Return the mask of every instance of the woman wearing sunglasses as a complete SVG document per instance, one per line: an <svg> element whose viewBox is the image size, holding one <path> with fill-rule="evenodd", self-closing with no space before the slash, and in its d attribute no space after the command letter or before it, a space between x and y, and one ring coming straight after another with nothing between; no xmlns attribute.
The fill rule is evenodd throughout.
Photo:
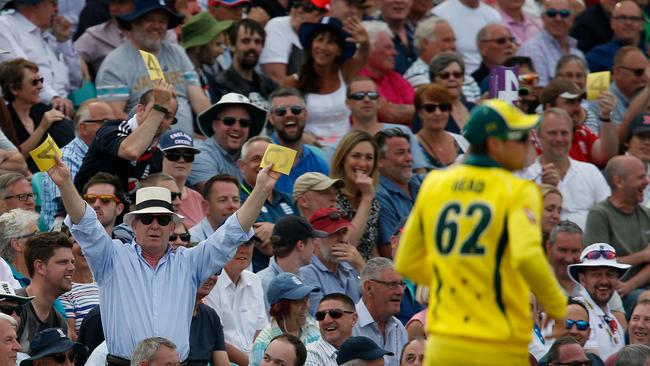
<svg viewBox="0 0 650 366"><path fill-rule="evenodd" d="M184 224L176 226L174 231L169 237L169 242L171 246L172 244L172 249L175 250L179 247L191 247L191 236L186 225Z"/></svg>
<svg viewBox="0 0 650 366"><path fill-rule="evenodd" d="M451 115L453 99L452 95L444 85L433 83L419 87L416 91L414 102L415 102L416 112L422 123L422 129L415 135L424 152L428 165L433 168L443 168L452 164L460 158L468 147L468 143L462 135L446 131L445 128Z"/></svg>
<svg viewBox="0 0 650 366"><path fill-rule="evenodd" d="M9 102L7 106L11 118L0 126L12 143L17 146L27 161L29 170L34 173L39 171L33 160L29 159L29 152L42 143L49 133L58 146L63 147L75 138L73 122L65 116L62 112L39 102L44 80L39 74L39 68L34 62L19 58L0 64L0 86L5 99Z"/></svg>
<svg viewBox="0 0 650 366"><path fill-rule="evenodd" d="M443 52L434 57L430 64L430 75L432 83L438 83L446 87L451 97L451 108L445 130L455 133L460 134L469 117L469 112L474 106L474 104L466 100L462 90L465 79L465 66L461 55L455 52Z"/></svg>

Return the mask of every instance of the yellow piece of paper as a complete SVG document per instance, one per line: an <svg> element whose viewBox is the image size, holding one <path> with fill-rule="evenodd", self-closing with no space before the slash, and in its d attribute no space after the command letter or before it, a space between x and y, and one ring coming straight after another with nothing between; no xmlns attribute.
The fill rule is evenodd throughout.
<svg viewBox="0 0 650 366"><path fill-rule="evenodd" d="M290 175L289 174L293 166L294 161L298 151L279 145L273 144L269 144L265 152L260 165L262 167L266 167L269 163L273 163L273 167L272 170L286 175Z"/></svg>
<svg viewBox="0 0 650 366"><path fill-rule="evenodd" d="M59 148L49 134L43 143L34 149L29 152L32 158L38 167L41 172L46 172L56 164L54 159L55 155L61 158L62 154Z"/></svg>
<svg viewBox="0 0 650 366"><path fill-rule="evenodd" d="M596 100L602 91L610 90L609 89L611 75L610 71L604 71L602 72L591 73L587 75L587 100L591 101Z"/></svg>
<svg viewBox="0 0 650 366"><path fill-rule="evenodd" d="M164 79L164 75L161 67L157 58L154 54L149 53L145 51L139 50L140 54L148 71L150 79L153 81L160 79Z"/></svg>

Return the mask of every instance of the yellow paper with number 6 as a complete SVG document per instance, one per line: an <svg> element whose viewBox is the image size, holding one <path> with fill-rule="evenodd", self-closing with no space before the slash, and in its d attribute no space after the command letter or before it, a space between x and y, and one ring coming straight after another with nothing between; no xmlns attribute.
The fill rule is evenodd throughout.
<svg viewBox="0 0 650 366"><path fill-rule="evenodd" d="M153 81L160 79L164 79L164 74L157 58L154 54L149 53L145 51L139 50L140 53L148 72L150 79Z"/></svg>
<svg viewBox="0 0 650 366"><path fill-rule="evenodd" d="M272 170L286 175L290 175L289 174L293 166L297 151L280 145L273 144L269 144L265 152L260 165L262 168L273 162L273 166Z"/></svg>
<svg viewBox="0 0 650 366"><path fill-rule="evenodd" d="M596 100L602 91L609 90L611 75L610 71L603 71L601 72L591 73L587 75L587 100L591 101Z"/></svg>
<svg viewBox="0 0 650 366"><path fill-rule="evenodd" d="M60 158L62 154L59 148L49 134L43 143L34 149L29 152L32 158L38 167L41 172L46 172L55 165L54 157L57 156Z"/></svg>

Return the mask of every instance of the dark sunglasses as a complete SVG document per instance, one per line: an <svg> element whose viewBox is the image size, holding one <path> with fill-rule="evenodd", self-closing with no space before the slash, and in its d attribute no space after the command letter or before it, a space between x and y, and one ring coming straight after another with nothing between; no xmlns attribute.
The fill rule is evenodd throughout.
<svg viewBox="0 0 650 366"><path fill-rule="evenodd" d="M37 199L37 195L34 193L25 193L21 194L18 194L4 197L6 198L4 199L16 198L20 201L28 201L26 200L30 199L34 200Z"/></svg>
<svg viewBox="0 0 650 366"><path fill-rule="evenodd" d="M428 103L423 105L422 104L422 109L429 113L432 113L439 109L442 112L449 112L451 109L451 104L447 103L433 104L435 103Z"/></svg>
<svg viewBox="0 0 650 366"><path fill-rule="evenodd" d="M609 260L612 260L617 258L616 253L612 251L608 250L594 250L589 252L588 252L585 257L587 259L593 260L597 259L602 258Z"/></svg>
<svg viewBox="0 0 650 366"><path fill-rule="evenodd" d="M33 86L37 86L39 83L42 84L44 83L44 79L42 76L41 78L37 78L30 81L30 85Z"/></svg>
<svg viewBox="0 0 650 366"><path fill-rule="evenodd" d="M93 119L87 120L80 122L83 123L94 123L103 124L109 121L109 119L97 119L93 120L91 120Z"/></svg>
<svg viewBox="0 0 650 366"><path fill-rule="evenodd" d="M343 213L339 212L332 212L328 214L329 215L319 217L313 220L312 223L321 220L328 219L334 221L343 219L347 219L347 218Z"/></svg>
<svg viewBox="0 0 650 366"><path fill-rule="evenodd" d="M350 99L354 100L359 101L363 100L366 96L371 100L375 100L379 98L379 93L374 91L370 91L366 92L358 92L352 93L347 97Z"/></svg>
<svg viewBox="0 0 650 366"><path fill-rule="evenodd" d="M145 225L149 225L153 223L154 219L158 222L159 225L163 226L167 226L172 220L172 216L170 215L158 215L144 214L140 214L139 217L140 222L141 222Z"/></svg>
<svg viewBox="0 0 650 366"><path fill-rule="evenodd" d="M251 123L251 120L247 118L238 118L230 116L226 116L226 117L219 118L216 120L220 120L227 126L231 126L238 122L242 128L246 128L250 127Z"/></svg>
<svg viewBox="0 0 650 366"><path fill-rule="evenodd" d="M328 313L332 319L338 319L340 318L345 314L351 314L355 313L352 311L348 311L340 309L330 309L332 310L317 311L315 314L315 319L318 321L323 321L325 318Z"/></svg>
<svg viewBox="0 0 650 366"><path fill-rule="evenodd" d="M501 37L499 38L482 40L485 42L494 42L498 44L499 45L503 45L507 43L507 42L512 43L516 43L516 41L515 37Z"/></svg>
<svg viewBox="0 0 650 366"><path fill-rule="evenodd" d="M645 68L632 68L624 66L620 66L620 67L633 73L636 77L640 77L644 74Z"/></svg>
<svg viewBox="0 0 650 366"><path fill-rule="evenodd" d="M564 362L560 362L554 363L555 365L562 366L590 366L592 365L592 361L590 360L585 360L583 361L576 361Z"/></svg>
<svg viewBox="0 0 650 366"><path fill-rule="evenodd" d="M273 110L274 115L279 116L277 117L282 117L290 110L293 115L296 116L301 114L305 109L305 107L298 105L294 105L290 107L278 107Z"/></svg>
<svg viewBox="0 0 650 366"><path fill-rule="evenodd" d="M571 11L567 9L563 9L559 10L555 9L547 9L544 14L550 18L554 18L558 15L560 15L560 17L564 19L569 17L571 15Z"/></svg>
<svg viewBox="0 0 650 366"><path fill-rule="evenodd" d="M177 198L180 199L182 198L182 192L171 192L171 200L173 201L177 199Z"/></svg>
<svg viewBox="0 0 650 366"><path fill-rule="evenodd" d="M108 194L84 194L83 197L84 201L91 205L95 203L98 198L103 204L107 204L111 202L112 201L116 202L118 204L121 202L119 198L114 195Z"/></svg>
<svg viewBox="0 0 650 366"><path fill-rule="evenodd" d="M0 312L4 314L9 315L11 316L14 312L19 316L21 316L22 310L20 306L2 305L4 306L0 306Z"/></svg>
<svg viewBox="0 0 650 366"><path fill-rule="evenodd" d="M588 321L580 320L578 320L566 319L566 329L570 329L575 325L579 331L584 331L590 328L590 325Z"/></svg>
<svg viewBox="0 0 650 366"><path fill-rule="evenodd" d="M191 235L187 233L182 234L178 234L172 233L174 234L170 234L169 239L169 241L175 242L180 236L180 240L184 242L189 242L191 237Z"/></svg>
<svg viewBox="0 0 650 366"><path fill-rule="evenodd" d="M190 163L194 161L195 155L196 154L190 153L169 152L165 152L164 155L168 160L175 162L179 160L182 157L184 161Z"/></svg>
<svg viewBox="0 0 650 366"><path fill-rule="evenodd" d="M463 76L462 72L458 71L453 71L455 72L444 72L437 74L437 77L443 80L446 80L453 76L453 78L458 79L459 79Z"/></svg>
<svg viewBox="0 0 650 366"><path fill-rule="evenodd" d="M619 15L612 18L618 21L641 22L642 20L643 22L643 17L639 16L633 16Z"/></svg>
<svg viewBox="0 0 650 366"><path fill-rule="evenodd" d="M72 354L56 354L48 355L48 357L52 357L56 364L61 364L65 363L66 359L70 361L73 365L76 361L77 357L75 353L70 353Z"/></svg>

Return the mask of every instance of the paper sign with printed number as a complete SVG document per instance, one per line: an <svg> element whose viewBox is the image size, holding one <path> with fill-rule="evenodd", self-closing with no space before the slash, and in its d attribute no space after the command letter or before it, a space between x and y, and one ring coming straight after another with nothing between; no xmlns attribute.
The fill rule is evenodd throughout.
<svg viewBox="0 0 650 366"><path fill-rule="evenodd" d="M59 148L49 134L43 143L31 151L29 153L41 172L46 172L55 165L54 157L57 156L61 158L62 154Z"/></svg>
<svg viewBox="0 0 650 366"><path fill-rule="evenodd" d="M273 163L273 167L272 170L287 175L289 174L293 166L294 161L297 154L297 151L286 147L274 144L269 144L262 159L260 166L263 167L267 166L269 163Z"/></svg>
<svg viewBox="0 0 650 366"><path fill-rule="evenodd" d="M150 79L153 81L160 79L164 79L164 75L161 67L158 61L156 56L150 53L141 50L139 51L147 69L149 74Z"/></svg>
<svg viewBox="0 0 650 366"><path fill-rule="evenodd" d="M518 67L494 66L490 68L489 81L489 98L497 98L513 104L518 100L519 93Z"/></svg>
<svg viewBox="0 0 650 366"><path fill-rule="evenodd" d="M596 100L602 91L605 91L609 89L611 75L610 71L604 71L602 72L591 73L587 75L587 99L590 101Z"/></svg>

